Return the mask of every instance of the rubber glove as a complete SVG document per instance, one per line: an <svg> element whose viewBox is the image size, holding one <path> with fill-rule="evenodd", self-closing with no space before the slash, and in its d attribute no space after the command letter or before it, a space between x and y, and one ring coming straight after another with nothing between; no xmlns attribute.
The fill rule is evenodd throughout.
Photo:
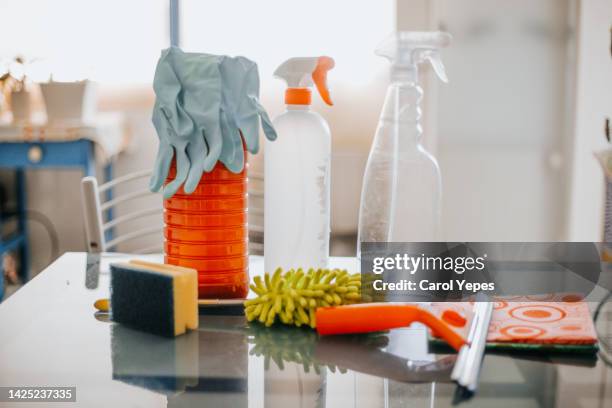
<svg viewBox="0 0 612 408"><path fill-rule="evenodd" d="M259 146L259 131L260 119L266 137L270 140L275 140L277 135L265 110L259 101L259 91L260 85L258 71L256 63L244 57L223 57L220 66L223 87L222 92L222 100L220 112L220 120L223 138L223 143L220 160L229 170L236 173L242 171L244 164L244 157L242 147L243 140L248 151L254 154L258 152Z"/></svg>
<svg viewBox="0 0 612 408"><path fill-rule="evenodd" d="M154 83L156 98L152 119L160 141L158 153L150 185L151 191L158 191L165 181L173 156L176 160L177 172L175 179L164 188L164 198L170 198L183 184L186 194L195 190L203 172L212 170L218 159L221 152L222 142L219 115L221 103L221 77L219 69L220 57L206 54L185 53L175 46L163 51L156 68Z"/></svg>

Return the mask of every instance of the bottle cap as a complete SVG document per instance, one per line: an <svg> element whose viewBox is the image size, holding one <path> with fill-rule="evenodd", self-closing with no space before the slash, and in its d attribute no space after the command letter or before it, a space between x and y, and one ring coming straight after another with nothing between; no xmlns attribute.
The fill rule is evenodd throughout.
<svg viewBox="0 0 612 408"><path fill-rule="evenodd" d="M287 84L288 88L285 93L285 103L296 105L307 105L311 104L311 91L309 88L315 85L321 97L326 104L333 105L330 95L327 83L327 72L334 67L335 63L332 57L322 56L320 57L301 57L291 58L282 63L274 72L274 76L285 80Z"/></svg>

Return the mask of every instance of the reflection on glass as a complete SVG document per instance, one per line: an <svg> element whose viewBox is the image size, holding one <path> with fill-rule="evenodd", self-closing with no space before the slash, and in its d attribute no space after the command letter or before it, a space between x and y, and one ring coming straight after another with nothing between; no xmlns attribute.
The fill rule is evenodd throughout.
<svg viewBox="0 0 612 408"><path fill-rule="evenodd" d="M340 336L320 337L312 330L280 326L268 328L256 324L246 325L242 316L207 316L201 318L201 329L172 339L146 334L115 324L111 325L111 354L114 379L129 384L167 395L169 407L189 406L193 404L211 404L217 406L248 407L248 394L249 356L262 360L262 372L251 372L252 376L263 376L265 406L286 406L298 396L303 407L325 407L328 380L330 375L344 375L350 370L381 378L389 378L401 382L417 382L448 381L455 356L444 356L437 360L417 362L385 350L390 343L388 334L382 333L357 336Z"/></svg>
<svg viewBox="0 0 612 408"><path fill-rule="evenodd" d="M187 386L192 386L198 383L199 346L197 332L191 332L174 339L170 339L133 330L122 325L114 324L111 327L111 353L113 373L113 379L133 385L169 395L185 390Z"/></svg>
<svg viewBox="0 0 612 408"><path fill-rule="evenodd" d="M244 321L243 316L211 316L201 320L201 327L197 333L199 348L198 380L196 384L187 387L184 393L168 397L168 408L203 406L208 407L217 407L248 408L248 346L246 334L241 328Z"/></svg>
<svg viewBox="0 0 612 408"><path fill-rule="evenodd" d="M428 347L424 330L409 329L365 335L319 337L314 331L302 328L279 326L267 328L257 324L247 325L242 316L201 316L200 329L172 339L142 333L116 324L110 325L112 374L114 380L167 396L167 407L209 406L216 407L337 407L404 406L449 406L457 399L456 386L449 378L456 356L445 354L446 350ZM489 352L485 358L479 393L469 401L470 406L507 406L519 401L542 407L555 406L564 397L563 371L595 375L592 367L597 361L560 355L522 354L515 351Z"/></svg>
<svg viewBox="0 0 612 408"><path fill-rule="evenodd" d="M225 330L203 330L190 332L172 339L139 332L117 324L111 325L111 353L113 373L113 379L129 384L167 395L168 407L199 406L229 406L239 408L248 406L248 346L246 334L243 330L232 329L231 321L243 322L243 317L223 317Z"/></svg>
<svg viewBox="0 0 612 408"><path fill-rule="evenodd" d="M279 326L267 328L256 325L249 328L250 340L253 345L250 353L265 358L265 369L271 368L271 361L280 370L284 369L287 362L300 364L305 373L312 371L318 374L326 369L333 373L337 372L344 373L350 370L384 378L390 378L404 382L416 382L449 381L451 368L454 363L454 356L443 356L433 361L414 361L387 351L386 348L389 343L389 333L377 333L362 335L320 337L313 331L296 328Z"/></svg>

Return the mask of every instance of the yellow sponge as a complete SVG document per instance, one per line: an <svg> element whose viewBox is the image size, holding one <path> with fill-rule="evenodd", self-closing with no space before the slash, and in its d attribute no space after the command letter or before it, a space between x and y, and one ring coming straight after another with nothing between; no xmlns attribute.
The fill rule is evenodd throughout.
<svg viewBox="0 0 612 408"><path fill-rule="evenodd" d="M111 264L111 306L112 320L144 331L167 336L176 336L184 333L188 329L197 329L199 319L197 297L197 271L193 269L137 260L133 260L127 263Z"/></svg>

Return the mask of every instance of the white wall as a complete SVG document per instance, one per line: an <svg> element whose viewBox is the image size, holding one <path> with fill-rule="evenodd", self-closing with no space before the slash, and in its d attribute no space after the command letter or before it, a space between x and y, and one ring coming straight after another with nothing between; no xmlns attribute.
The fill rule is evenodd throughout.
<svg viewBox="0 0 612 408"><path fill-rule="evenodd" d="M454 41L444 55L450 83L439 87L437 124L438 128L438 150L443 179L443 224L447 240L470 241L553 241L563 239L564 223L563 215L566 183L559 157L569 136L563 120L570 113L565 110L566 58L568 47L575 39L566 22L570 2L554 0L487 1L467 0L439 0L438 12L439 25L453 33Z"/></svg>
<svg viewBox="0 0 612 408"><path fill-rule="evenodd" d="M611 42L610 23L612 19L612 2L608 0L580 0L578 32L575 137L573 145L572 170L569 181L570 187L567 239L578 241L598 241L602 239L602 220L604 204L604 184L603 173L593 156L594 152L610 148L604 137L604 121L606 117L612 118L612 57L610 53Z"/></svg>

